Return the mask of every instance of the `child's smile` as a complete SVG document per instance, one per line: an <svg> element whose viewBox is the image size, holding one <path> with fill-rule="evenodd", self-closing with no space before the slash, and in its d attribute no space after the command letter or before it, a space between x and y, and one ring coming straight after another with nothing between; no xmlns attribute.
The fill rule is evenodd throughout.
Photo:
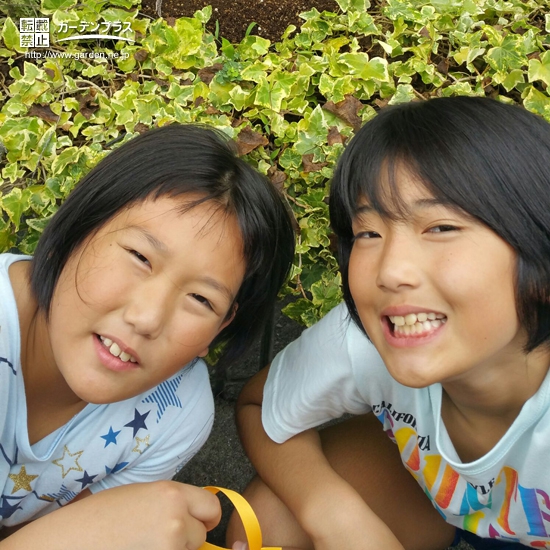
<svg viewBox="0 0 550 550"><path fill-rule="evenodd" d="M419 345L425 342L427 337L434 335L447 321L447 317L442 313L431 311L423 311L417 310L411 313L408 309L398 308L395 308L391 311L384 312L383 319L386 336L387 339L392 341L394 346L410 346Z"/></svg>
<svg viewBox="0 0 550 550"><path fill-rule="evenodd" d="M349 285L362 323L395 379L406 385L420 387L448 380L460 379L472 369L495 369L494 375L504 374L506 365L511 367L523 360L524 331L518 324L515 301L515 254L510 246L487 227L463 213L438 201L402 169L397 172L398 188L407 211L403 217L393 220L382 217L365 202L360 205L353 226L355 238L349 265Z"/></svg>
<svg viewBox="0 0 550 550"><path fill-rule="evenodd" d="M195 357L206 354L211 341L231 321L235 299L245 272L240 231L236 219L227 215L210 200L182 214L181 207L198 196L187 196L177 199L163 197L134 205L110 220L78 250L74 253L65 266L55 291L48 327L55 365L73 393L85 402L100 403L119 401L139 394L169 378Z"/></svg>
<svg viewBox="0 0 550 550"><path fill-rule="evenodd" d="M96 335L95 345L97 352L100 357L103 364L114 371L130 370L139 366L138 353L118 340L116 341L110 338L100 335Z"/></svg>

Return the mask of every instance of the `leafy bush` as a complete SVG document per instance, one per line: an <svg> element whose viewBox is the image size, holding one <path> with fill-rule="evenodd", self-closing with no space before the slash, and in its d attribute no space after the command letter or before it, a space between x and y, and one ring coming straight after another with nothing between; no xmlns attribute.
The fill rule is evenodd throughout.
<svg viewBox="0 0 550 550"><path fill-rule="evenodd" d="M177 122L200 122L215 126L236 140L241 154L283 191L296 215L298 246L291 282L284 292L300 296L285 309L289 316L309 326L341 300L340 281L332 250L327 207L328 184L335 164L347 139L383 105L460 94L493 96L502 101L518 103L550 120L550 19L548 2L509 0L387 0L369 6L368 0L338 0L340 13L310 11L301 15L304 21L300 30L290 26L276 45L251 34L237 45L204 31L212 8L200 10L191 18L153 21L139 17L137 0L92 0L80 5L74 0L42 0L39 12L51 18L52 24L107 21L130 21L135 44L123 42L55 45L50 50L59 57L25 60L26 49L19 46L18 22L6 17L1 34L0 54L6 63L0 100L1 182L0 250L16 249L31 254L45 224L78 180L112 148L149 127ZM118 53L118 59L89 58L91 52Z"/></svg>

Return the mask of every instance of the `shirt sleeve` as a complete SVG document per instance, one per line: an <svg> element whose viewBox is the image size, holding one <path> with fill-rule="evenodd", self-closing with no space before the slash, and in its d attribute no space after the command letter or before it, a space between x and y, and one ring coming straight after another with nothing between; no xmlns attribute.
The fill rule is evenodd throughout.
<svg viewBox="0 0 550 550"><path fill-rule="evenodd" d="M370 406L360 392L356 374L358 359L361 364L369 363L369 353L378 361L379 356L372 345L349 317L345 304L340 304L314 326L303 332L301 336L278 354L273 361L265 384L262 408L262 422L268 436L276 442L282 443L294 435L347 413L361 414L371 411Z"/></svg>
<svg viewBox="0 0 550 550"><path fill-rule="evenodd" d="M113 473L89 487L92 492L128 484L170 479L199 451L209 436L214 421L214 403L207 368L203 361L199 361L185 373L177 395L182 408L170 406L158 409L163 411L162 417L155 427L154 432L147 436L154 440L151 444L145 435L130 452L129 466ZM139 453L139 457L136 461L134 453Z"/></svg>

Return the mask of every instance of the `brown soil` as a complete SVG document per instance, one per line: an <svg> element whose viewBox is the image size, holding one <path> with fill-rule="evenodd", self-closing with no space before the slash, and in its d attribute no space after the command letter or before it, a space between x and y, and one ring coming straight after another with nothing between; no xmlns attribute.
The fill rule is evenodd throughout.
<svg viewBox="0 0 550 550"><path fill-rule="evenodd" d="M279 41L283 33L289 25L301 26L303 20L298 17L299 13L315 8L320 11L326 10L336 12L340 9L334 0L161 0L161 14L163 18L174 17L191 17L194 12L208 5L212 6L212 17L206 28L212 33L216 33L216 20L219 25L219 37L223 37L233 43L237 43L242 40L250 23L256 23L251 33L268 39L274 42ZM158 15L156 10L157 0L142 0L142 12L157 19Z"/></svg>

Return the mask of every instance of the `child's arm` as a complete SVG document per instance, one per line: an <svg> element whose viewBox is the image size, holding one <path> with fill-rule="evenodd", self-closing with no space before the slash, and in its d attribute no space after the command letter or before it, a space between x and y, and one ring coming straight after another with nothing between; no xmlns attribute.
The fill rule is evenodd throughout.
<svg viewBox="0 0 550 550"><path fill-rule="evenodd" d="M0 550L19 550L33 548L64 550L149 550L153 548L161 550L173 550L182 548L197 549L204 542L207 531L218 524L221 513L218 497L200 488L171 481L161 481L152 483L134 484L105 490L70 504L30 523L0 543Z"/></svg>
<svg viewBox="0 0 550 550"><path fill-rule="evenodd" d="M280 444L273 442L263 429L261 417L263 390L268 371L266 367L245 386L237 405L237 417L241 438L246 451L261 478L291 511L314 544L316 550L333 550L337 548L351 548L361 550L384 548L390 550L403 548L386 524L373 513L355 489L335 472L323 454L318 433L314 429L305 431Z"/></svg>

